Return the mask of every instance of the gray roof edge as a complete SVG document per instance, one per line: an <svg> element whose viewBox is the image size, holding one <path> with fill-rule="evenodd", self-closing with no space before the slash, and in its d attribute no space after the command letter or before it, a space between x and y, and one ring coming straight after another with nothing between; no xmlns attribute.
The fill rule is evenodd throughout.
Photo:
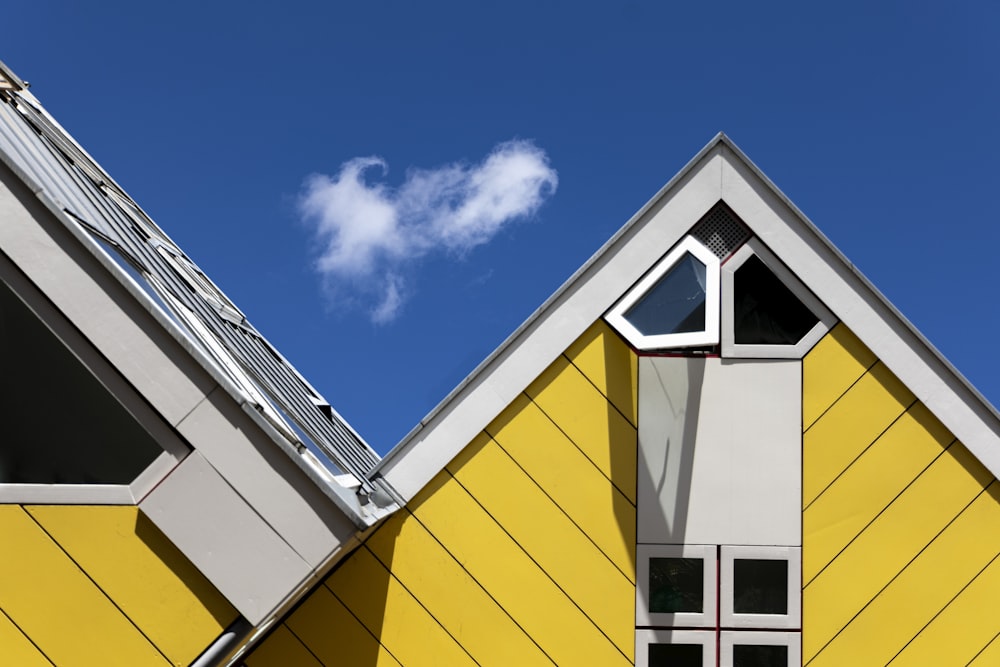
<svg viewBox="0 0 1000 667"><path fill-rule="evenodd" d="M321 490L360 528L365 528L382 516L385 512L372 512L363 508L356 494L330 478L330 473L320 464L311 462L251 405L244 394L221 370L175 321L165 314L158 305L134 280L76 220L67 214L4 153L0 151L0 160L26 184L40 202L73 236L76 241L90 252L108 273L116 279L126 290L185 351L261 429L283 451L290 457Z"/></svg>
<svg viewBox="0 0 1000 667"><path fill-rule="evenodd" d="M407 449L408 444L440 413L444 410L499 357L528 331L536 321L540 320L569 290L645 216L650 209L693 170L706 157L720 145L733 145L721 130L635 213L551 295L534 311L496 348L481 362L384 456L372 471L372 476L377 475Z"/></svg>
<svg viewBox="0 0 1000 667"><path fill-rule="evenodd" d="M799 221L801 230L812 237L843 267L858 281L859 287L867 291L879 306L890 327L903 331L910 337L912 345L917 345L927 354L923 357L934 364L933 370L940 378L949 376L957 382L959 390L981 410L973 410L983 419L992 423L987 426L1000 437L1000 413L874 285L738 146L728 135L720 131L662 187L606 242L539 307L416 425L382 460L373 470L373 475L392 467L398 458L406 455L412 444L419 440L422 431L484 373L538 321L546 315L603 256L609 253L650 210L714 151L722 147L747 167Z"/></svg>
<svg viewBox="0 0 1000 667"><path fill-rule="evenodd" d="M209 357L192 338L191 334L170 318L152 298L108 253L82 224L69 214L6 151L0 151L0 160L34 195L39 201L99 263L153 319L224 391L236 405L247 411L272 441L294 461L305 473L357 526L364 528L396 508L393 502L370 508L364 507L356 492L333 479L333 475L320 462L307 460L296 445L288 440L248 403L244 392L218 368L216 362ZM72 143L121 195L125 197L168 242L179 248L107 173L51 115L25 87L19 90L7 90L2 93L28 102L61 132L62 138ZM363 438L334 410L338 419L363 443ZM301 374L282 357L290 369L308 386ZM0 62L0 73L16 76Z"/></svg>
<svg viewBox="0 0 1000 667"><path fill-rule="evenodd" d="M994 405L924 336L864 274L861 270L842 253L839 249L729 137L720 132L716 139L723 144L761 180L801 222L803 229L809 233L830 252L834 255L839 262L853 274L896 322L903 329L915 339L935 361L943 367L938 370L946 372L955 378L969 395L984 407L996 422L995 430L1000 434L1000 413Z"/></svg>

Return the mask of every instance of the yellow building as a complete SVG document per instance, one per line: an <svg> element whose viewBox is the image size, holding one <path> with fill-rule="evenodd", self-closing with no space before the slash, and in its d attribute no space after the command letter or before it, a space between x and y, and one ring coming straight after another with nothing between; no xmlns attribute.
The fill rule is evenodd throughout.
<svg viewBox="0 0 1000 667"><path fill-rule="evenodd" d="M120 188L57 124L12 72L0 65L0 334L7 348L33 351L6 364L2 406L20 418L0 456L0 665L199 665L293 666L586 665L693 666L1000 665L1000 614L992 603L1000 582L1000 417L726 137L718 135L396 448L381 460ZM59 412L36 396L60 386Z"/></svg>

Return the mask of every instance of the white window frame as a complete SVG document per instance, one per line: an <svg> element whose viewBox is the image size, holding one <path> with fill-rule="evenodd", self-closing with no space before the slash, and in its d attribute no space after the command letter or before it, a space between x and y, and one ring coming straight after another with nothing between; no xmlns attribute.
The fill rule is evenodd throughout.
<svg viewBox="0 0 1000 667"><path fill-rule="evenodd" d="M37 483L0 483L0 504L75 504L108 505L136 504L190 453L189 447L132 386L82 334L33 282L21 273L14 264L0 253L0 279L105 388L108 392L137 422L163 450L128 484L59 484Z"/></svg>
<svg viewBox="0 0 1000 667"><path fill-rule="evenodd" d="M785 546L721 546L720 562L720 624L722 628L788 629L799 629L801 625L801 548ZM787 565L787 614L751 614L734 612L734 562L738 559L773 560L785 561Z"/></svg>
<svg viewBox="0 0 1000 667"><path fill-rule="evenodd" d="M837 318L757 238L750 238L721 267L722 294L721 299L721 344L723 357L736 358L801 358L837 323ZM820 320L795 345L739 344L735 343L735 273L751 256L756 256L792 293L807 308Z"/></svg>
<svg viewBox="0 0 1000 667"><path fill-rule="evenodd" d="M801 664L801 632L740 631L724 630L720 632L719 651L719 667L733 667L734 661L734 645L772 645L788 647L788 667L797 667Z"/></svg>
<svg viewBox="0 0 1000 667"><path fill-rule="evenodd" d="M716 630L677 630L655 629L636 630L635 667L649 667L649 645L654 644L701 644L703 648L702 657L702 667L716 667Z"/></svg>
<svg viewBox="0 0 1000 667"><path fill-rule="evenodd" d="M636 626L645 626L702 627L709 628L716 628L717 594L717 553L715 545L658 545L638 544L637 552ZM669 613L649 611L650 590L649 585L649 562L651 558L699 558L703 560L703 609L701 613L687 612Z"/></svg>
<svg viewBox="0 0 1000 667"><path fill-rule="evenodd" d="M718 257L693 237L687 236L675 246L634 286L608 312L605 317L606 321L629 341L636 349L647 350L715 345L719 342L720 279L719 275L720 263ZM651 335L644 335L625 318L625 313L653 288L661 278L665 275L688 253L704 264L706 269L705 327L704 331Z"/></svg>

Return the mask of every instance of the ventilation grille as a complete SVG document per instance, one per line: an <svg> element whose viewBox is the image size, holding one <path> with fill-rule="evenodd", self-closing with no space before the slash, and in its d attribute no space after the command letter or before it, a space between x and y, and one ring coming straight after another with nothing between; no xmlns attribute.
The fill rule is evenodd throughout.
<svg viewBox="0 0 1000 667"><path fill-rule="evenodd" d="M724 205L720 201L692 228L691 235L713 252L720 260L724 260L750 238L751 234L747 227Z"/></svg>

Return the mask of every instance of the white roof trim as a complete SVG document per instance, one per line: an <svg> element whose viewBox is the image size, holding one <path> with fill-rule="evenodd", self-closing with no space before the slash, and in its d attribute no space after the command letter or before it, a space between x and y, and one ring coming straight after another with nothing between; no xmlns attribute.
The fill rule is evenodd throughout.
<svg viewBox="0 0 1000 667"><path fill-rule="evenodd" d="M406 501L419 491L566 348L621 297L647 271L721 198L765 245L882 360L891 371L996 475L1000 472L1000 415L887 301L725 135L720 133L542 306L387 455L376 469Z"/></svg>

